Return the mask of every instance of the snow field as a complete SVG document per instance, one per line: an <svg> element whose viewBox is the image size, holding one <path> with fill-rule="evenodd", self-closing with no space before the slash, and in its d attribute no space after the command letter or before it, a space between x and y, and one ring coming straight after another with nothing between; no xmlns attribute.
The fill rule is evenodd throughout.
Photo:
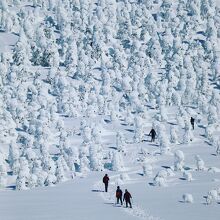
<svg viewBox="0 0 220 220"><path fill-rule="evenodd" d="M212 0L190 1L150 0L137 1L93 0L0 0L0 179L1 195L0 218L6 220L40 219L44 220L93 219L134 219L204 220L209 219L216 220L220 218L219 207L220 167L219 163L220 129L220 113L219 74L220 56L219 52L220 24L219 4ZM131 192L134 204L132 209L125 209L114 206L116 185ZM110 177L110 189L108 193L102 192L103 185L100 181L106 172ZM148 134L153 127L156 132L156 139L153 143Z"/></svg>

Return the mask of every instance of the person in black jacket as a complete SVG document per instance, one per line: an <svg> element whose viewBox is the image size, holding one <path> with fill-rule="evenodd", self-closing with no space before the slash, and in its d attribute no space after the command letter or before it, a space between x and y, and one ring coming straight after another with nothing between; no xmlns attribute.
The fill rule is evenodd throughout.
<svg viewBox="0 0 220 220"><path fill-rule="evenodd" d="M122 193L123 195L122 191L119 186L117 186L116 195L117 203L118 205L120 200L121 205L123 205L122 198Z"/></svg>
<svg viewBox="0 0 220 220"><path fill-rule="evenodd" d="M150 137L151 135L151 142L154 142L155 140L156 135L156 131L152 128L149 134Z"/></svg>
<svg viewBox="0 0 220 220"><path fill-rule="evenodd" d="M103 178L103 182L105 186L105 192L109 191L108 190L108 186L109 178L107 174L105 174L105 176Z"/></svg>
<svg viewBox="0 0 220 220"><path fill-rule="evenodd" d="M125 191L123 201L127 202L126 203L126 207L127 209L129 203L130 207L131 208L132 208L131 201L132 196L131 195L127 190L126 188Z"/></svg>
<svg viewBox="0 0 220 220"><path fill-rule="evenodd" d="M192 116L190 120L193 130L194 130L194 126L195 120Z"/></svg>

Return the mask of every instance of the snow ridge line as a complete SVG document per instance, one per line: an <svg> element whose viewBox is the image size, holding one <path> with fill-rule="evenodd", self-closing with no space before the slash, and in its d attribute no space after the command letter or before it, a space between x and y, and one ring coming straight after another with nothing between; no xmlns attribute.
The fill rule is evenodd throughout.
<svg viewBox="0 0 220 220"><path fill-rule="evenodd" d="M153 216L145 211L138 205L133 202L132 203L132 209L128 208L122 209L127 213L135 217L137 217L141 219L148 220L163 220L159 217L157 217ZM109 187L109 191L107 193L102 191L103 185L104 184L100 181L98 181L94 184L94 188L98 190L99 191L99 195L103 200L113 204L112 205L114 206L116 202L115 193L113 189L113 187ZM112 177L111 178L112 180Z"/></svg>

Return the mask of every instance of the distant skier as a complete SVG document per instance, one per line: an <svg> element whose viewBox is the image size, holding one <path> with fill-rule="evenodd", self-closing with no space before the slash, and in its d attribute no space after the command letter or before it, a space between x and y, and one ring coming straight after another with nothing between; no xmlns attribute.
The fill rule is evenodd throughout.
<svg viewBox="0 0 220 220"><path fill-rule="evenodd" d="M105 176L103 178L103 182L105 186L105 192L109 191L108 190L108 186L109 178L107 174L105 174Z"/></svg>
<svg viewBox="0 0 220 220"><path fill-rule="evenodd" d="M151 142L154 142L155 140L156 135L156 131L152 128L149 134L150 137L151 135Z"/></svg>
<svg viewBox="0 0 220 220"><path fill-rule="evenodd" d="M117 186L116 195L117 203L118 205L120 200L121 205L123 205L122 198L122 193L123 195L122 191L119 186Z"/></svg>
<svg viewBox="0 0 220 220"><path fill-rule="evenodd" d="M126 208L127 208L129 203L130 207L131 208L132 208L131 201L132 196L131 195L127 190L128 189L125 189L124 197L123 198L123 202L124 200L126 204Z"/></svg>
<svg viewBox="0 0 220 220"><path fill-rule="evenodd" d="M190 120L193 130L194 130L194 126L195 120L192 116Z"/></svg>

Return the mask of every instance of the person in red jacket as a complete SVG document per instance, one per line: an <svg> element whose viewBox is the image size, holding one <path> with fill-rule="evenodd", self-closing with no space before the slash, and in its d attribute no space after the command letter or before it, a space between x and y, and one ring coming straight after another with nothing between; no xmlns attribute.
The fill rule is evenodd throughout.
<svg viewBox="0 0 220 220"><path fill-rule="evenodd" d="M105 186L105 192L109 191L108 190L108 186L109 178L107 174L105 174L105 176L103 178L103 182Z"/></svg>
<svg viewBox="0 0 220 220"><path fill-rule="evenodd" d="M122 198L122 193L123 195L122 191L119 186L117 186L116 195L117 203L118 205L120 200L121 205L123 205Z"/></svg>
<svg viewBox="0 0 220 220"><path fill-rule="evenodd" d="M125 191L123 201L127 202L126 203L126 207L127 209L129 203L130 207L131 208L132 208L131 201L132 196L131 195L127 190L126 188Z"/></svg>

